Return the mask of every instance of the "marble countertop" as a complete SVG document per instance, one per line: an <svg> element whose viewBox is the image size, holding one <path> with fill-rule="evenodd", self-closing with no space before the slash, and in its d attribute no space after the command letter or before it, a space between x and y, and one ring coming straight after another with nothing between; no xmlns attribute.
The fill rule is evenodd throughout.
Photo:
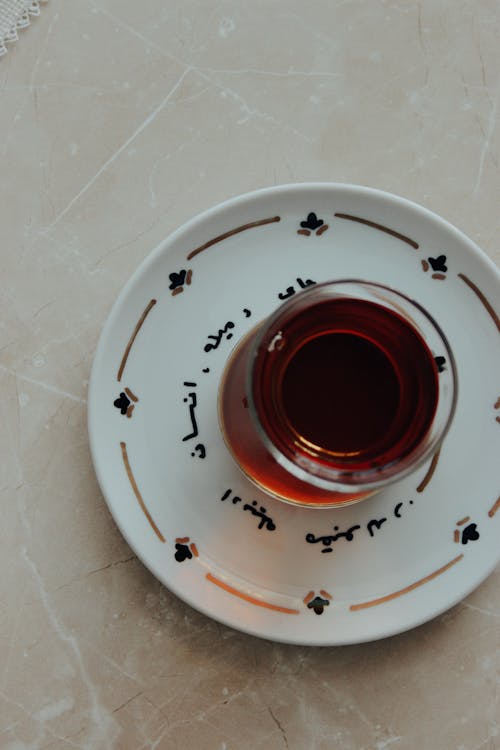
<svg viewBox="0 0 500 750"><path fill-rule="evenodd" d="M422 203L460 227L499 264L500 58L500 10L496 2L372 0L303 3L290 0L240 2L133 0L50 1L0 63L0 226L3 232L0 253L0 490L2 514L0 529L0 747L9 750L84 748L234 750L327 750L494 750L500 748L500 570L450 612L406 634L363 646L319 649L272 644L223 627L191 609L162 587L133 555L110 516L95 479L87 440L86 399L90 365L101 327L119 290L146 254L186 219L223 199L259 187L298 181L354 182L384 189Z"/></svg>

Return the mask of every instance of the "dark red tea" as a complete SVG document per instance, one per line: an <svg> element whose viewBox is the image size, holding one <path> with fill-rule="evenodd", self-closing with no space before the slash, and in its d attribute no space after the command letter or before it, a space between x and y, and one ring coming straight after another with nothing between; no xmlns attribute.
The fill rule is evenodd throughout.
<svg viewBox="0 0 500 750"><path fill-rule="evenodd" d="M400 398L400 388L397 373L390 359L380 347L357 333L343 332L327 332L310 339L290 357L282 378L280 406L285 420L298 439L334 457L344 458L363 455L373 451L383 436L387 435L396 415Z"/></svg>
<svg viewBox="0 0 500 750"><path fill-rule="evenodd" d="M259 430L282 455L294 461L301 455L317 464L352 471L376 470L409 454L424 438L434 418L438 397L437 369L431 352L418 332L404 317L379 304L353 298L336 298L320 301L281 321L278 332L271 330L264 336L253 364L251 392L246 394L246 370L254 336L250 337L235 353L221 390L221 415L226 441L240 465L258 484L280 496L293 496L303 502L332 502L331 493L308 485L285 470L263 445ZM256 420L249 415L248 401L255 411Z"/></svg>

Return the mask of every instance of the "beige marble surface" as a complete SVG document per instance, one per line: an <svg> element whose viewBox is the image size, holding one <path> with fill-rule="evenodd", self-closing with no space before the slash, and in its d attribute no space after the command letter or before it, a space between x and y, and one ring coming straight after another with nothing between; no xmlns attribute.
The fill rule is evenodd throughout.
<svg viewBox="0 0 500 750"><path fill-rule="evenodd" d="M2 512L0 542L0 747L5 750L84 748L234 750L327 750L498 750L500 746L500 569L466 600L444 616L412 632L377 643L345 648L312 649L267 643L222 627L192 610L159 585L132 554L111 519L94 477L86 435L86 390L94 348L110 306L129 275L156 244L188 217L224 198L261 186L293 181L328 180L362 183L402 194L438 212L465 231L499 263L500 147L500 6L492 0L352 1L251 0L244 2L205 0L52 0L0 64L0 492Z"/></svg>

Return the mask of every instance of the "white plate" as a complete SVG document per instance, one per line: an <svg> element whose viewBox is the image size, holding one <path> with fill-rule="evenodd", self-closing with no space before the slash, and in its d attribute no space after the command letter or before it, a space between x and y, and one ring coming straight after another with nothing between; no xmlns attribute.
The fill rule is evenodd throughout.
<svg viewBox="0 0 500 750"><path fill-rule="evenodd" d="M499 559L500 322L492 306L500 296L500 273L470 240L438 216L404 199L363 187L329 184L304 184L266 189L231 200L193 219L162 243L141 265L118 298L101 335L94 362L89 391L89 428L92 453L99 482L114 518L131 547L160 581L192 606L226 624L259 636L292 643L332 645L372 640L406 630L428 620L458 602L490 573ZM356 505L338 509L304 509L287 505L260 492L243 476L226 449L218 426L216 402L219 378L232 348L245 333L281 303L280 296L295 293L309 279L316 282L348 277L387 284L420 302L443 328L456 358L459 382L458 409L439 458L388 490Z"/></svg>

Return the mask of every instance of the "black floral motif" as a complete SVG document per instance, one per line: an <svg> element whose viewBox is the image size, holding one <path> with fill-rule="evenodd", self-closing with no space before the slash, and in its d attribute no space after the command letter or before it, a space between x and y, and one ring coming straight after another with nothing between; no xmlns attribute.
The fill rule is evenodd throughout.
<svg viewBox="0 0 500 750"><path fill-rule="evenodd" d="M321 589L317 595L315 591L310 591L303 600L308 609L312 609L318 616L323 613L325 607L329 606L332 595L325 590Z"/></svg>
<svg viewBox="0 0 500 750"><path fill-rule="evenodd" d="M308 215L306 220L300 222L300 226L304 229L309 229L313 231L319 228L325 223L320 218L319 220L315 212L310 212Z"/></svg>
<svg viewBox="0 0 500 750"><path fill-rule="evenodd" d="M422 270L426 273L430 270L432 279L442 281L446 280L446 273L448 270L446 263L446 255L442 254L436 257L429 257L426 259L421 259Z"/></svg>
<svg viewBox="0 0 500 750"><path fill-rule="evenodd" d="M184 284L189 285L191 284L192 276L192 270L183 269L178 272L173 272L169 274L170 283L169 288L171 291L172 295L175 295L183 291L184 291Z"/></svg>
<svg viewBox="0 0 500 750"><path fill-rule="evenodd" d="M182 562L188 559L192 559L193 555L191 551L187 545L182 543L176 543L175 546L176 551L174 556L178 562Z"/></svg>
<svg viewBox="0 0 500 750"><path fill-rule="evenodd" d="M428 261L431 267L434 272L439 272L446 273L448 269L446 265L446 259L447 259L445 255L440 255L436 258L428 257Z"/></svg>
<svg viewBox="0 0 500 750"><path fill-rule="evenodd" d="M184 269L179 272L174 272L169 274L169 278L171 282L169 286L169 290L173 290L184 285L186 279L186 275L187 271Z"/></svg>
<svg viewBox="0 0 500 750"><path fill-rule="evenodd" d="M456 522L457 527L454 531L454 542L466 545L470 542L473 542L481 538L476 523L472 523L469 515Z"/></svg>
<svg viewBox="0 0 500 750"><path fill-rule="evenodd" d="M324 608L330 604L329 600L319 596L317 596L307 604L307 608L312 609L317 615L321 615L324 611Z"/></svg>
<svg viewBox="0 0 500 750"><path fill-rule="evenodd" d="M305 236L310 236L314 232L318 237L324 233L329 229L329 225L325 224L323 220L318 218L315 212L310 212L305 220L300 221L300 228L297 230L297 234Z"/></svg>
<svg viewBox="0 0 500 750"><path fill-rule="evenodd" d="M465 527L462 531L461 540L462 544L465 545L470 541L475 541L479 539L480 535L477 529L477 523L471 523Z"/></svg>
<svg viewBox="0 0 500 750"><path fill-rule="evenodd" d="M177 537L175 540L175 551L174 556L177 562L181 563L187 560L191 560L194 556L196 559L199 555L197 547L195 543L190 541L190 537Z"/></svg>
<svg viewBox="0 0 500 750"><path fill-rule="evenodd" d="M126 415L129 407L131 403L130 399L127 396L125 392L120 392L119 398L114 401L114 406L120 410L121 415Z"/></svg>

